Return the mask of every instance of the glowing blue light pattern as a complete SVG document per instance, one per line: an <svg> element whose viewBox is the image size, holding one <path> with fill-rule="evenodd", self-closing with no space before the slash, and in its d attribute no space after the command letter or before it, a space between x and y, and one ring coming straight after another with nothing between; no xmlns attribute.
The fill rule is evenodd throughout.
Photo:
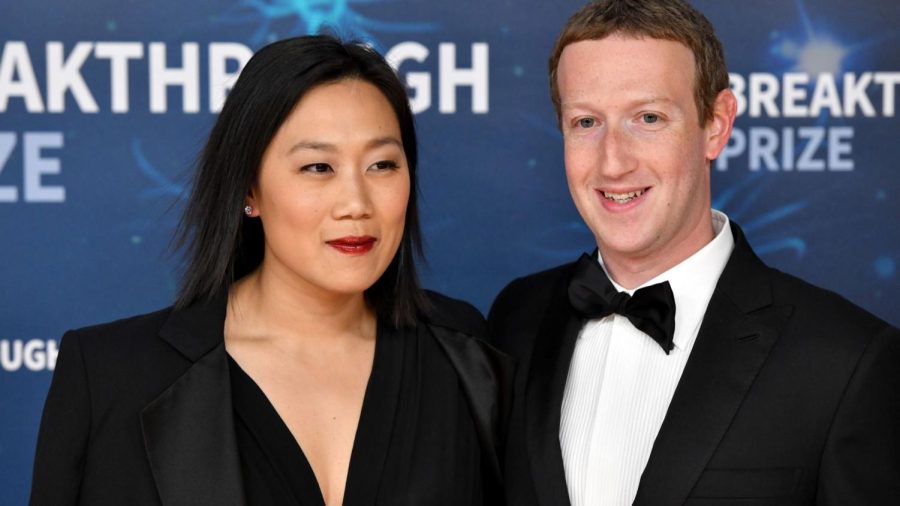
<svg viewBox="0 0 900 506"><path fill-rule="evenodd" d="M250 44L257 45L289 36L321 33L325 31L330 31L343 38L356 38L369 42L377 49L382 49L373 33L413 33L434 31L437 27L436 23L420 22L396 22L376 20L363 15L356 10L356 6L384 3L377 0L241 0L236 6L219 16L218 21L236 24L256 24L257 28L250 38ZM274 25L280 22L285 22L288 28L280 33L276 31Z"/></svg>

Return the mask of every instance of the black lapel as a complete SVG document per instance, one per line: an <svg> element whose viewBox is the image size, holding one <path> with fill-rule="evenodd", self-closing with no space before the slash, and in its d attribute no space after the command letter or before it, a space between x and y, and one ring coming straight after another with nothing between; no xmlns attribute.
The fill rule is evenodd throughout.
<svg viewBox="0 0 900 506"><path fill-rule="evenodd" d="M478 435L483 451L490 452L487 459L496 480L500 483L501 477L498 451L510 409L512 386L515 369L514 361L485 342L451 328L431 324L426 326L435 339L456 371L470 406Z"/></svg>
<svg viewBox="0 0 900 506"><path fill-rule="evenodd" d="M204 504L231 505L244 505L243 484L235 433L228 364L222 334L227 296L224 292L211 301L197 304L173 313L160 331L160 337L194 363L175 383L141 411L141 420L146 451L161 500L165 506Z"/></svg>
<svg viewBox="0 0 900 506"><path fill-rule="evenodd" d="M574 312L568 300L569 269L564 269L550 290L549 305L539 328L531 358L527 381L525 399L526 439L536 493L540 504L547 506L563 506L570 505L559 439L562 400L577 336L583 325L581 317Z"/></svg>
<svg viewBox="0 0 900 506"><path fill-rule="evenodd" d="M753 253L739 227L732 225L735 247L710 301L696 341L665 418L642 476L634 506L671 506L683 504L726 431L792 310L790 306L773 306L768 269Z"/></svg>

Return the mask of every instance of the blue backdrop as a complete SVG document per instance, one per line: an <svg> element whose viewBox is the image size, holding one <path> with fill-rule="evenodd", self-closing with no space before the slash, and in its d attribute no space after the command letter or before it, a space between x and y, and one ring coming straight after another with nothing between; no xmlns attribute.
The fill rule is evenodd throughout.
<svg viewBox="0 0 900 506"><path fill-rule="evenodd" d="M493 296L513 277L573 259L594 245L569 199L563 171L561 141L547 93L546 60L557 31L582 0L461 0L453 2L370 0L200 0L188 3L163 0L152 2L36 0L4 3L0 11L0 229L0 493L0 504L26 503L38 420L55 361L57 340L64 330L168 306L178 283L177 257L167 254L172 229L180 213L191 168L230 80L253 50L272 40L326 29L367 40L392 57L410 88L420 133L422 210L429 265L422 267L425 286L471 301L486 312ZM840 293L897 326L899 238L896 160L900 155L896 102L900 72L897 24L900 2L883 0L865 2L757 0L735 1L695 0L717 28L725 46L734 88L742 105L732 142L713 168L714 204L743 226L751 243L768 263Z"/></svg>

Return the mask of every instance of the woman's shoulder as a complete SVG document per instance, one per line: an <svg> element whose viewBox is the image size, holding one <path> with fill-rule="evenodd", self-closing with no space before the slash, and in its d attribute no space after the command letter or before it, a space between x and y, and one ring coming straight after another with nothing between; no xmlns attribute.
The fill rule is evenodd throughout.
<svg viewBox="0 0 900 506"><path fill-rule="evenodd" d="M112 321L87 326L70 330L63 336L61 346L68 347L77 346L81 353L98 359L133 356L144 348L155 345L158 340L159 332L171 315L172 308L168 307L154 312L135 315Z"/></svg>
<svg viewBox="0 0 900 506"><path fill-rule="evenodd" d="M485 320L481 312L471 304L462 300L453 298L440 293L429 290L424 290L429 305L422 313L423 320L430 325L445 328L483 339L486 335L486 325Z"/></svg>
<svg viewBox="0 0 900 506"><path fill-rule="evenodd" d="M124 335L156 334L168 319L172 311L172 307L167 307L156 311L134 315L106 322L89 325L71 330L67 334L75 334L82 340L96 340L115 339Z"/></svg>
<svg viewBox="0 0 900 506"><path fill-rule="evenodd" d="M119 427L118 422L125 423L183 374L191 362L163 339L160 331L170 319L173 310L168 308L162 310L71 330L65 333L60 342L51 387L57 400L68 397L89 399L90 417L107 418L110 427Z"/></svg>
<svg viewBox="0 0 900 506"><path fill-rule="evenodd" d="M471 304L434 292L426 291L431 306L426 314L426 321L432 330L432 334L456 371L461 386L467 398L478 438L494 483L500 483L500 447L505 435L511 404L515 364L513 360L483 340L486 333L486 325L482 314Z"/></svg>
<svg viewBox="0 0 900 506"><path fill-rule="evenodd" d="M430 291L425 291L432 304L424 319L436 340L463 377L481 377L487 370L493 377L492 381L506 383L515 367L513 360L484 340L486 333L486 324L481 312L469 303Z"/></svg>

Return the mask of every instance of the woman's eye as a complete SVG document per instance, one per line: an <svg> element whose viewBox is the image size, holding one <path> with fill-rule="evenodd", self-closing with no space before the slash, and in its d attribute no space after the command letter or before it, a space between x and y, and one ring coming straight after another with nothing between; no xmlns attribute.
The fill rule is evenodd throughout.
<svg viewBox="0 0 900 506"><path fill-rule="evenodd" d="M584 128L589 128L593 127L596 123L595 119L593 118L582 118L577 121L579 127Z"/></svg>
<svg viewBox="0 0 900 506"><path fill-rule="evenodd" d="M331 166L326 163L313 163L301 167L300 170L301 172L326 173L332 171Z"/></svg>
<svg viewBox="0 0 900 506"><path fill-rule="evenodd" d="M382 160L384 161L379 161L373 164L372 167L377 170L391 170L399 168L397 162L390 160Z"/></svg>
<svg viewBox="0 0 900 506"><path fill-rule="evenodd" d="M647 124L653 124L658 122L660 118L657 114L653 113L646 113L641 116L641 117L644 123Z"/></svg>

